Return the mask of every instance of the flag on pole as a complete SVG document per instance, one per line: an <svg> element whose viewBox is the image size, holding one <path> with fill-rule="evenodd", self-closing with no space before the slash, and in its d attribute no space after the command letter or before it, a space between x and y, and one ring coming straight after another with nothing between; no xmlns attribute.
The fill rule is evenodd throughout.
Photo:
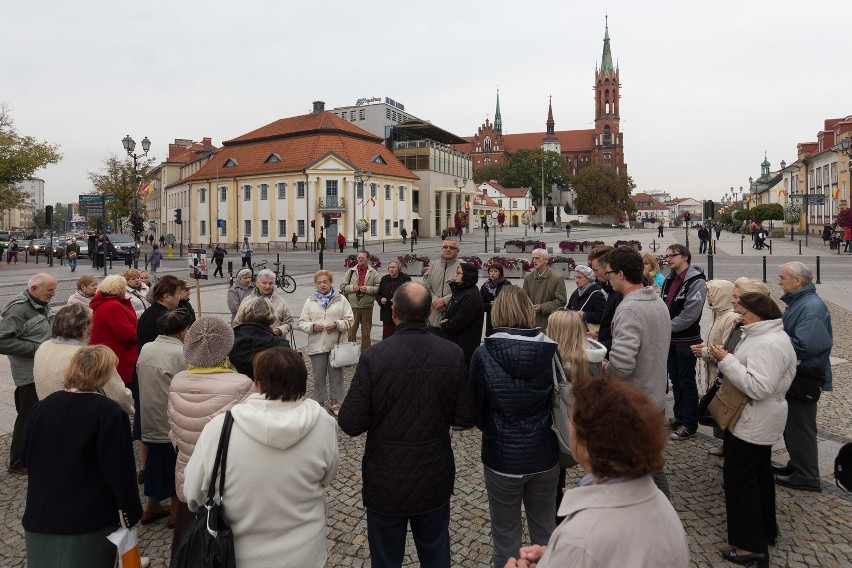
<svg viewBox="0 0 852 568"><path fill-rule="evenodd" d="M141 196L150 195L153 191L153 181L150 181L146 183L144 182L140 183L139 187L137 190L137 196Z"/></svg>

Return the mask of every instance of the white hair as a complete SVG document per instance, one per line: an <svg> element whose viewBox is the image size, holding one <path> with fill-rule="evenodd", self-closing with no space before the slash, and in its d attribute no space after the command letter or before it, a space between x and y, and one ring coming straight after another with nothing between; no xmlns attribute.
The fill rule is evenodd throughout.
<svg viewBox="0 0 852 568"><path fill-rule="evenodd" d="M549 254L547 250L543 248L536 248L531 252L532 256L537 254L544 257L546 259L548 258Z"/></svg>
<svg viewBox="0 0 852 568"><path fill-rule="evenodd" d="M268 277L275 281L275 274L272 270L268 269L264 269L260 271L259 271L257 275L256 280L260 280L260 279Z"/></svg>
<svg viewBox="0 0 852 568"><path fill-rule="evenodd" d="M803 263L798 261L782 264L781 269L786 269L790 277L795 278L797 277L801 279L803 285L811 284L813 280L813 275L811 269Z"/></svg>
<svg viewBox="0 0 852 568"><path fill-rule="evenodd" d="M103 294L112 295L124 295L128 281L122 275L109 275L102 280L96 289Z"/></svg>
<svg viewBox="0 0 852 568"><path fill-rule="evenodd" d="M34 287L44 287L47 283L49 278L54 278L50 275L45 273L37 273L30 278L27 285L28 289Z"/></svg>

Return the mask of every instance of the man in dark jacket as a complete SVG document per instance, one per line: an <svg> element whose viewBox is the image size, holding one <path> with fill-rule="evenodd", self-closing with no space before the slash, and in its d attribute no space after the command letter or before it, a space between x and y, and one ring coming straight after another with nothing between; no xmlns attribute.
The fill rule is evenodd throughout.
<svg viewBox="0 0 852 568"><path fill-rule="evenodd" d="M667 422L672 429L671 440L682 440L694 436L698 425L697 409L698 405L698 393L696 379L696 356L692 353L691 346L702 342L700 326L700 320L707 293L706 278L702 270L690 264L692 254L684 245L677 243L666 248L665 258L672 271L662 285L661 295L669 310L672 324L670 345L667 366L674 396L674 417Z"/></svg>
<svg viewBox="0 0 852 568"><path fill-rule="evenodd" d="M608 268L604 256L615 248L608 245L600 245L595 247L588 256L589 264L601 291L606 294L606 302L602 313L598 333L590 332L590 337L596 340L606 347L608 352L612 345L612 322L616 309L623 299L623 295L619 292L614 291L609 283Z"/></svg>
<svg viewBox="0 0 852 568"><path fill-rule="evenodd" d="M710 231L707 225L701 225L698 230L699 248L699 254L706 254L710 237Z"/></svg>
<svg viewBox="0 0 852 568"><path fill-rule="evenodd" d="M354 437L367 432L363 466L363 499L367 514L368 539L373 567L401 566L405 552L406 528L410 523L421 566L450 567L449 522L449 500L454 488L455 465L450 436L450 426L471 427L473 412L462 350L452 343L429 333L426 322L430 312L431 295L422 284L410 282L402 285L393 296L392 314L397 326L392 335L363 352L339 414L339 425L346 434Z"/></svg>
<svg viewBox="0 0 852 568"><path fill-rule="evenodd" d="M830 356L833 344L833 333L830 313L824 302L817 295L811 270L801 262L791 262L781 266L778 282L785 294L780 299L788 306L783 315L783 330L789 335L798 361L796 376L786 396L788 410L784 438L790 460L784 467L773 467L777 484L792 489L817 492L821 490L818 453L816 416L818 400L822 391L832 391L832 375Z"/></svg>

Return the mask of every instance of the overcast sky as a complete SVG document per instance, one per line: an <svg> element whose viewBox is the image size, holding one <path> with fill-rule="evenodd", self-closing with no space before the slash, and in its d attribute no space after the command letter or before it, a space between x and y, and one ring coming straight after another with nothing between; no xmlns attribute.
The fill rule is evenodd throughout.
<svg viewBox="0 0 852 568"><path fill-rule="evenodd" d="M601 57L605 14L608 10L612 53L621 70L621 128L624 134L626 162L639 191L664 190L677 197L718 198L730 187L747 186L748 176L758 177L765 150L774 170L782 159L794 162L797 142L814 141L825 119L852 114L848 2L737 1L671 2L466 1L394 2L387 1L265 2L119 2L103 0L27 2L15 0L4 5L0 38L0 99L10 105L18 131L60 145L65 160L36 174L46 181L46 203L70 201L92 189L86 173L98 170L110 154L123 155L121 140L128 133L138 142L147 135L152 142L151 155L162 160L174 138L212 138L215 145L280 118L308 113L314 100L325 100L327 109L354 104L361 97L389 97L403 103L408 112L461 136L472 136L487 116L493 119L496 89L499 84L504 133L544 131L548 96L552 95L557 130L593 128L593 72Z"/></svg>

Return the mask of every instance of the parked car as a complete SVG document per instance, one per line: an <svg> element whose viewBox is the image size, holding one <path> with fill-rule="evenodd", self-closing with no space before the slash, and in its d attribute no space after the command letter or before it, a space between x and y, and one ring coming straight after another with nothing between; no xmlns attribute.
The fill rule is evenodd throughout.
<svg viewBox="0 0 852 568"><path fill-rule="evenodd" d="M50 248L50 239L40 238L42 239L33 239L28 246L28 255L47 255L47 253ZM64 256L65 248L65 244L54 240L52 249L54 258L61 258Z"/></svg>
<svg viewBox="0 0 852 568"><path fill-rule="evenodd" d="M131 235L111 234L108 237L112 245L110 249L111 258L115 260L118 259L124 259L128 256L134 256L138 253L135 241Z"/></svg>

